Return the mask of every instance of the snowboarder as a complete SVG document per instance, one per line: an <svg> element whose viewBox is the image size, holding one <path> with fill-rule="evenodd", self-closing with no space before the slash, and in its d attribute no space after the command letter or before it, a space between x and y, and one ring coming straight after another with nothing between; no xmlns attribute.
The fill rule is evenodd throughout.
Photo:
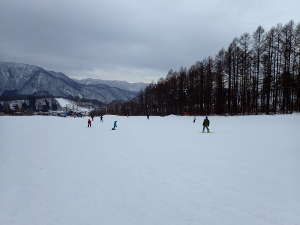
<svg viewBox="0 0 300 225"><path fill-rule="evenodd" d="M114 125L112 129L112 130L116 130L117 126L117 121L114 121Z"/></svg>
<svg viewBox="0 0 300 225"><path fill-rule="evenodd" d="M91 127L91 121L92 120L88 119L88 127Z"/></svg>
<svg viewBox="0 0 300 225"><path fill-rule="evenodd" d="M208 126L209 128L210 120L209 122L207 115L203 122L203 129L202 133L204 133L206 127L207 133L209 133L210 132Z"/></svg>

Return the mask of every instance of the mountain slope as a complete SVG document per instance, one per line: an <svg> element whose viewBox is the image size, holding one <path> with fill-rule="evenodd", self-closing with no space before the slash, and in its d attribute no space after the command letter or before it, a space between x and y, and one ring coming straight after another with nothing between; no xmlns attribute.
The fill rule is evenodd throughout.
<svg viewBox="0 0 300 225"><path fill-rule="evenodd" d="M87 79L77 80L82 84L87 84L85 85L96 84L104 84L109 86L118 88L130 91L137 92L138 92L146 88L146 87L149 84L141 82L135 83L130 83L125 81L109 80L93 79L89 78Z"/></svg>
<svg viewBox="0 0 300 225"><path fill-rule="evenodd" d="M11 95L35 95L40 96L42 95L58 97L78 97L88 99L95 99L102 102L107 103L117 100L128 100L136 96L136 93L131 91L121 89L103 84L84 84L74 80L62 73L58 73L53 71L48 71L40 67L36 66L18 63L12 63L0 62L0 95L10 96Z"/></svg>

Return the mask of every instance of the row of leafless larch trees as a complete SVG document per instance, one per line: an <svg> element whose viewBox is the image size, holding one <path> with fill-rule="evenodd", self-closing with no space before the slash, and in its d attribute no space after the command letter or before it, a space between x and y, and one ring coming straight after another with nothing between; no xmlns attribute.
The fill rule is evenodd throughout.
<svg viewBox="0 0 300 225"><path fill-rule="evenodd" d="M134 99L128 102L120 104L112 104L108 107L109 113L134 115L153 114L159 115L174 114L243 114L274 113L289 113L295 111L300 111L300 24L296 25L291 21L284 25L280 24L266 32L261 25L253 34L246 33L242 34L240 38L235 38L230 44L227 49L222 49L214 58L210 57L206 59L196 63L189 68L182 68L178 71L170 70L165 79L161 79L156 83L150 85Z"/></svg>

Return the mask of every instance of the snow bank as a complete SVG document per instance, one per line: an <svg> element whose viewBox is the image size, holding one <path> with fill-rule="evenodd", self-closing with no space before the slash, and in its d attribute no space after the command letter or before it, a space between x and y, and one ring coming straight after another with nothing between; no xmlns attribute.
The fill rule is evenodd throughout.
<svg viewBox="0 0 300 225"><path fill-rule="evenodd" d="M150 117L150 121L143 117L129 117L105 116L102 124L99 118L95 118L91 129L87 127L87 118L27 117L0 117L0 180L0 224L11 225L85 225L89 224L122 225L269 225L298 225L300 220L300 155L299 146L300 134L299 130L300 114L293 115L265 116L209 117L213 134L204 134L200 132L203 118L197 117L196 124L192 123L194 117ZM111 130L114 120L118 120L118 127L116 131Z"/></svg>

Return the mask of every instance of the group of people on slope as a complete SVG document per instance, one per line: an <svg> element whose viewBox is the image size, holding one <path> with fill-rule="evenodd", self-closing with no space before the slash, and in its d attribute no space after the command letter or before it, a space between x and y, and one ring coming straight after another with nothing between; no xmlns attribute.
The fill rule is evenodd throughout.
<svg viewBox="0 0 300 225"><path fill-rule="evenodd" d="M92 122L94 118L94 116L91 116L91 119L88 119L88 127L91 127L92 126ZM117 121L114 121L113 127L112 130L116 130L117 126ZM100 116L100 121L103 122L103 115Z"/></svg>
<svg viewBox="0 0 300 225"><path fill-rule="evenodd" d="M202 131L204 134L205 130L205 128L208 134L210 132L209 128L210 122L207 116L206 116L204 120L202 126L203 124L203 129ZM94 119L94 116L93 115L91 116L92 122L89 118L88 121L88 127L91 127L93 119ZM112 130L116 130L117 126L117 121L114 121L113 127ZM103 122L103 115L100 116L100 121ZM196 121L196 117L194 117L193 123L197 122ZM147 119L149 119L149 114L147 114Z"/></svg>
<svg viewBox="0 0 300 225"><path fill-rule="evenodd" d="M91 119L88 119L88 127L91 127L92 125L92 121L94 121L94 115L91 115ZM100 115L100 122L103 122L103 115Z"/></svg>

